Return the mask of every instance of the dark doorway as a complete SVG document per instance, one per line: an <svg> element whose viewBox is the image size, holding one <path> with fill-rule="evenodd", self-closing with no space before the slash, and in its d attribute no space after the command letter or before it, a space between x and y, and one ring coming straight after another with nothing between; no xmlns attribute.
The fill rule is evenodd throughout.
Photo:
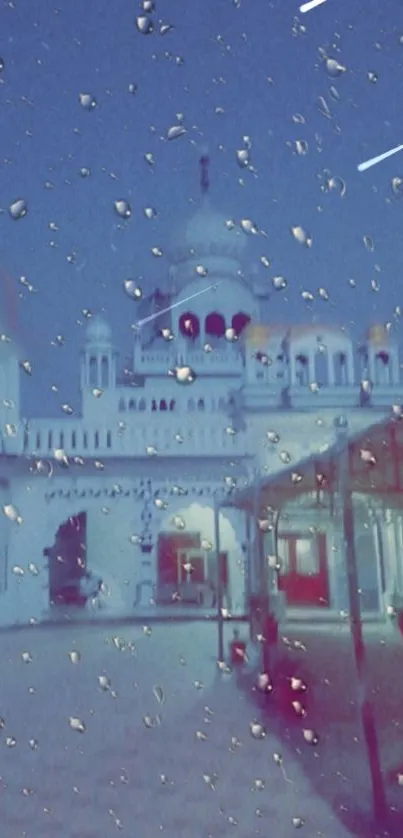
<svg viewBox="0 0 403 838"><path fill-rule="evenodd" d="M78 515L70 518L61 525L57 531L54 544L50 547L45 548L44 553L48 558L49 574L49 597L51 605L72 605L84 608L87 598L80 593L80 581L86 571L86 542L87 514L83 512Z"/></svg>
<svg viewBox="0 0 403 838"><path fill-rule="evenodd" d="M279 589L285 592L287 604L292 606L329 607L329 587L327 557L327 541L325 533L319 532L314 535L307 533L281 533L278 542L278 552L281 568L279 579Z"/></svg>

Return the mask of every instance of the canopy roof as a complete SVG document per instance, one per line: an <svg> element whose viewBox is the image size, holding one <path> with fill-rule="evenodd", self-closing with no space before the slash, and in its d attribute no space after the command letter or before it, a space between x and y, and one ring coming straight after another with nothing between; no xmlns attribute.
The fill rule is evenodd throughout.
<svg viewBox="0 0 403 838"><path fill-rule="evenodd" d="M349 482L348 487L351 492L376 496L385 501L389 507L403 507L403 421L396 416L373 425L348 439ZM325 492L331 493L337 490L338 471L337 466L340 456L340 443L338 442L325 452L302 460L293 466L275 474L264 476L243 490L235 491L220 504L221 508L235 508L261 515L269 507L277 509L305 494Z"/></svg>

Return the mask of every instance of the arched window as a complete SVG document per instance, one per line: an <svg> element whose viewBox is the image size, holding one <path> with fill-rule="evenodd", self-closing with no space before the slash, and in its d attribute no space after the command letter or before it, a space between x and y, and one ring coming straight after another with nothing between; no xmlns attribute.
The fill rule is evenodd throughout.
<svg viewBox="0 0 403 838"><path fill-rule="evenodd" d="M389 353L383 350L378 352L375 357L375 377L376 383L382 385L386 385L390 383L390 375L391 371L390 364L390 358Z"/></svg>
<svg viewBox="0 0 403 838"><path fill-rule="evenodd" d="M320 385L324 386L328 385L329 381L328 360L328 356L327 351L318 350L315 354L315 369L314 374L315 378L315 382Z"/></svg>
<svg viewBox="0 0 403 838"><path fill-rule="evenodd" d="M347 358L346 353L340 352L334 355L334 378L336 386L343 386L350 382L348 382L347 362Z"/></svg>
<svg viewBox="0 0 403 838"><path fill-rule="evenodd" d="M226 400L224 397L220 397L218 401L218 411L219 409L221 411L226 410L227 404Z"/></svg>
<svg viewBox="0 0 403 838"><path fill-rule="evenodd" d="M200 398L197 403L197 407L198 411L204 411L205 409L205 404L204 399Z"/></svg>
<svg viewBox="0 0 403 838"><path fill-rule="evenodd" d="M206 317L205 324L205 334L211 336L216 337L220 337L224 336L226 330L226 326L224 317L217 312L212 312Z"/></svg>
<svg viewBox="0 0 403 838"><path fill-rule="evenodd" d="M174 399L171 399L169 403L169 411L172 412L175 410L176 404Z"/></svg>
<svg viewBox="0 0 403 838"><path fill-rule="evenodd" d="M77 440L76 435L76 431L74 431L72 432L71 445L73 449L76 449Z"/></svg>
<svg viewBox="0 0 403 838"><path fill-rule="evenodd" d="M83 434L83 446L86 450L88 447L88 435L86 431Z"/></svg>
<svg viewBox="0 0 403 838"><path fill-rule="evenodd" d="M167 411L167 404L165 399L162 399L161 398L159 407L160 411Z"/></svg>
<svg viewBox="0 0 403 838"><path fill-rule="evenodd" d="M251 318L243 312L239 312L233 316L232 321L232 327L238 336L242 333L245 328L250 322Z"/></svg>
<svg viewBox="0 0 403 838"><path fill-rule="evenodd" d="M122 398L120 398L118 406L118 410L121 412L124 412L126 408L125 400Z"/></svg>
<svg viewBox="0 0 403 838"><path fill-rule="evenodd" d="M101 361L101 387L106 388L109 383L109 362L108 358L104 356Z"/></svg>
<svg viewBox="0 0 403 838"><path fill-rule="evenodd" d="M191 312L186 312L181 315L179 322L179 330L182 335L194 340L199 336L200 332L200 325L199 320L197 316Z"/></svg>
<svg viewBox="0 0 403 838"><path fill-rule="evenodd" d="M89 385L92 387L96 387L98 383L98 376L97 371L98 367L97 362L97 358L93 356L89 358Z"/></svg>
<svg viewBox="0 0 403 838"><path fill-rule="evenodd" d="M146 409L146 403L145 399L141 399L139 402L138 406L138 410L141 411L145 411Z"/></svg>
<svg viewBox="0 0 403 838"><path fill-rule="evenodd" d="M153 412L157 411L158 407L157 406L157 401L154 399L152 399L152 401L151 408Z"/></svg>
<svg viewBox="0 0 403 838"><path fill-rule="evenodd" d="M193 398L192 398L188 400L187 405L187 410L190 412L194 412L195 410L195 403Z"/></svg>
<svg viewBox="0 0 403 838"><path fill-rule="evenodd" d="M49 431L48 434L48 449L52 449L53 445L53 436L52 431Z"/></svg>
<svg viewBox="0 0 403 838"><path fill-rule="evenodd" d="M107 447L107 448L111 448L112 446L112 436L111 431L107 431L106 441Z"/></svg>
<svg viewBox="0 0 403 838"><path fill-rule="evenodd" d="M64 448L64 434L62 430L59 435L59 448L62 449Z"/></svg>
<svg viewBox="0 0 403 838"><path fill-rule="evenodd" d="M99 433L97 430L94 435L94 445L95 449L98 449L99 447Z"/></svg>
<svg viewBox="0 0 403 838"><path fill-rule="evenodd" d="M129 402L128 407L129 411L135 411L136 409L136 403L134 399L130 399Z"/></svg>
<svg viewBox="0 0 403 838"><path fill-rule="evenodd" d="M303 386L309 384L309 369L308 360L307 356L303 354L296 355L296 376L297 384Z"/></svg>

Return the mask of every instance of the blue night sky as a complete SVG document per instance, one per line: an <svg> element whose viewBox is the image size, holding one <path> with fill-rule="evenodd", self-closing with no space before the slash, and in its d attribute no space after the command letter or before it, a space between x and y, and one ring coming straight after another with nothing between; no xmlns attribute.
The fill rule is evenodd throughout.
<svg viewBox="0 0 403 838"><path fill-rule="evenodd" d="M287 291L274 292L268 305L273 322L319 321L347 325L358 338L371 321L396 321L395 307L403 304L401 291L403 199L392 192L392 178L403 177L403 157L401 153L360 174L356 165L403 142L401 108L403 45L403 7L400 0L330 0L302 16L296 0L160 0L156 2L154 34L144 36L134 25L142 4L105 0L17 0L3 3L0 13L0 55L5 64L0 76L1 134L0 264L20 296L18 328L34 373L24 381L24 411L38 415L61 415L62 403L77 405L78 353L84 338L82 309L105 313L113 329L122 360L130 351L137 306L125 296L121 285L126 278L138 279L144 290L168 286L168 259L151 255L152 246L167 247L171 230L192 211L192 202L198 198L198 159L202 145L208 143L211 162L211 200L232 219L251 218L269 237L254 236L249 248L252 262L264 255L271 259L271 268L258 267L264 282L279 274L288 279ZM235 156L249 136L254 172L239 169ZM311 249L299 245L290 234L291 225L300 225L314 237ZM165 138L167 129L178 122L176 114L182 113L187 133L169 143ZM16 198L26 199L28 215L15 222L7 209ZM126 222L117 217L112 204L122 197L130 202L133 216ZM337 59L347 70L337 78L329 78L322 55ZM346 192L320 190L327 172L345 182ZM80 105L79 93L91 93L98 106L89 112ZM322 95L330 108L331 118L324 117L317 106ZM144 207L154 207L159 215L152 221L144 216ZM297 140L308 143L306 155L296 154ZM307 304L300 294L310 290L317 299ZM36 290L32 293L19 283L24 275ZM161 36L160 22L172 24L173 29ZM58 334L66 339L62 347L51 346ZM363 244L365 235L373 238L373 252ZM143 155L152 153L156 165L150 168ZM318 288L327 288L329 301L319 298ZM82 167L91 169L88 178L79 175ZM297 113L304 118L303 124L292 121Z"/></svg>

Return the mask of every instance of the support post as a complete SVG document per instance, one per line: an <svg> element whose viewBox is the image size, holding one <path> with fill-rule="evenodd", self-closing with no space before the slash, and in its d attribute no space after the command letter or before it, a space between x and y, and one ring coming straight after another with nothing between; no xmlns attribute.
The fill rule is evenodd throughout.
<svg viewBox="0 0 403 838"><path fill-rule="evenodd" d="M220 506L217 498L214 503L214 532L216 557L217 579L217 616L218 638L218 662L221 663L224 661L224 629L223 606L223 585L221 559L220 532L219 520Z"/></svg>
<svg viewBox="0 0 403 838"><path fill-rule="evenodd" d="M246 509L245 532L246 545L245 554L245 593L246 607L245 609L246 613L249 617L250 628L251 630L250 611L250 598L252 590L251 583L251 541L251 519L249 511Z"/></svg>
<svg viewBox="0 0 403 838"><path fill-rule="evenodd" d="M355 541L355 528L353 498L350 483L350 474L348 425L344 417L339 417L335 420L338 442L338 472L341 507L342 530L347 576L350 623L357 677L357 700L367 753L372 788L374 820L379 824L385 821L387 814L387 807L383 776L381 768L379 746L372 704L369 695L366 673L366 653L362 625Z"/></svg>

